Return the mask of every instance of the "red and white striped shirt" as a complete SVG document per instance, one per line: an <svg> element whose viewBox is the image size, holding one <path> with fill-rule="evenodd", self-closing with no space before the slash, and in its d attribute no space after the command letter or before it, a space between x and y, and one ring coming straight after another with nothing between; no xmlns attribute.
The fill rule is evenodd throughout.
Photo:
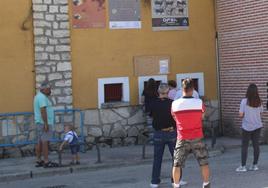
<svg viewBox="0 0 268 188"><path fill-rule="evenodd" d="M173 117L176 122L177 130L177 139L182 140L191 140L201 138L203 138L202 119L202 114L205 110L204 104L203 103L201 99L197 99L192 97L184 97L176 100L172 103L172 113Z"/></svg>

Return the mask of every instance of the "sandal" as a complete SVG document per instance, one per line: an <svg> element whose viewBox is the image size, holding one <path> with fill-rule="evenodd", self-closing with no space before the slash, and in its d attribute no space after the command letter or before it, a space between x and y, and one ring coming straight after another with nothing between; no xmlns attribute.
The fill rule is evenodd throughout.
<svg viewBox="0 0 268 188"><path fill-rule="evenodd" d="M46 163L44 163L43 167L46 168L53 168L61 166L57 163L55 163L50 161Z"/></svg>
<svg viewBox="0 0 268 188"><path fill-rule="evenodd" d="M36 163L35 167L43 167L44 165L44 161L42 160L40 161L36 161Z"/></svg>

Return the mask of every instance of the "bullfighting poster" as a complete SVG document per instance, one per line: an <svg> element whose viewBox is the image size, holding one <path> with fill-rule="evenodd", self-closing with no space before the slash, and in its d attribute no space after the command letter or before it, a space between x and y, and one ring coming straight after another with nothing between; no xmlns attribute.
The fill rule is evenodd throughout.
<svg viewBox="0 0 268 188"><path fill-rule="evenodd" d="M152 9L152 26L154 31L165 30L173 30L188 29L189 25L188 8L188 0L153 0L151 1Z"/></svg>

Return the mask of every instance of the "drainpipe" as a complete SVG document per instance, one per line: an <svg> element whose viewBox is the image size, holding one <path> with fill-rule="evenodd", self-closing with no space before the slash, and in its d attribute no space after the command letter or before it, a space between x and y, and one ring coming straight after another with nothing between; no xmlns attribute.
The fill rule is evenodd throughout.
<svg viewBox="0 0 268 188"><path fill-rule="evenodd" d="M219 111L218 109L219 122L219 126L220 130L219 130L221 135L224 135L224 129L223 125L222 120L221 96L220 78L220 66L219 49L218 33L217 26L217 0L213 0L214 4L214 14L215 24L214 22L215 28L215 47L216 59L216 63L217 81L217 91L218 105Z"/></svg>

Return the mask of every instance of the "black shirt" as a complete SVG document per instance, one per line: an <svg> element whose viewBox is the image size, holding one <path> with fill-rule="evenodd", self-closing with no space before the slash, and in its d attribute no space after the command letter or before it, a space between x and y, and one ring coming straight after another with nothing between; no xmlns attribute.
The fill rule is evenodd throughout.
<svg viewBox="0 0 268 188"><path fill-rule="evenodd" d="M150 107L153 120L153 128L156 130L160 130L164 128L172 127L176 128L176 124L171 114L171 107L173 100L166 98L161 98L163 99L158 98L151 102L151 103Z"/></svg>

